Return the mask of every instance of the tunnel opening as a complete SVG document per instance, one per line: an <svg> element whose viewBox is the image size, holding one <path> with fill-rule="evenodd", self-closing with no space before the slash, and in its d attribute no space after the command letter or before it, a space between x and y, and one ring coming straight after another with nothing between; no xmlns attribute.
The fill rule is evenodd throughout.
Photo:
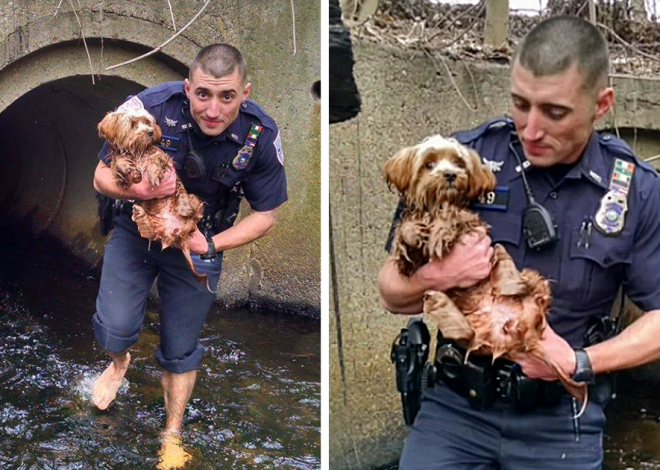
<svg viewBox="0 0 660 470"><path fill-rule="evenodd" d="M310 92L313 99L317 102L321 100L321 84L320 80L313 82Z"/></svg>
<svg viewBox="0 0 660 470"><path fill-rule="evenodd" d="M35 88L16 100L0 114L0 147L4 150L0 156L0 225L4 234L14 234L9 241L17 238L15 234L24 232L25 236L49 236L60 241L73 254L95 265L100 255L90 248L90 239L99 241L103 238L98 230L96 200L92 180L102 142L97 133L96 125L107 111L114 108L128 96L138 93L144 86L120 77L104 76L93 86L89 76L77 75L48 82Z"/></svg>

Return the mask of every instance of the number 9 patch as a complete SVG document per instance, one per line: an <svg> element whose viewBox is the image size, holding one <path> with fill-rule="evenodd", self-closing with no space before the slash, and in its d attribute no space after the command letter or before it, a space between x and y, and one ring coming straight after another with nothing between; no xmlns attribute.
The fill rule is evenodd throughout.
<svg viewBox="0 0 660 470"><path fill-rule="evenodd" d="M472 203L470 207L474 209L494 210L506 212L508 208L510 193L510 188L500 186L489 192L481 195L478 200Z"/></svg>

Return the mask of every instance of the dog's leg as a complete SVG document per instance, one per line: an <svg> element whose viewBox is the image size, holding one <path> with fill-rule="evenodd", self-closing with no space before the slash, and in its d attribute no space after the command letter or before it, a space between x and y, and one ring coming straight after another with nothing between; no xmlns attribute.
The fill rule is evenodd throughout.
<svg viewBox="0 0 660 470"><path fill-rule="evenodd" d="M430 259L426 250L426 246L428 242L428 226L422 220L404 220L398 228L397 232L397 236L394 242L392 255L395 257L400 272L406 276L411 276L415 271Z"/></svg>
<svg viewBox="0 0 660 470"><path fill-rule="evenodd" d="M111 165L110 165L114 178L116 184L121 188L126 189L134 183L139 183L141 180L141 174L137 167L135 160L131 157L125 154L121 154L112 158Z"/></svg>
<svg viewBox="0 0 660 470"><path fill-rule="evenodd" d="M493 269L491 275L491 279L495 295L512 296L526 295L529 291L529 285L525 281L516 267L511 257L502 245L498 244L494 245L493 264Z"/></svg>
<svg viewBox="0 0 660 470"><path fill-rule="evenodd" d="M444 293L439 291L427 291L424 296L423 312L433 319L436 323L444 338L459 341L471 341L474 336L474 332L467 319L452 300Z"/></svg>

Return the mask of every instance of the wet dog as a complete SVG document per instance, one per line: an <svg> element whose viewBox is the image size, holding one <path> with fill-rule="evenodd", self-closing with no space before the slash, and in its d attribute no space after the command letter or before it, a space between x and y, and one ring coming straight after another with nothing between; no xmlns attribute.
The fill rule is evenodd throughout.
<svg viewBox="0 0 660 470"><path fill-rule="evenodd" d="M99 135L107 141L110 147L110 167L117 186L126 189L146 178L154 187L160 183L169 169L173 169L173 162L170 156L157 146L161 139L161 130L153 116L144 109L121 109L107 114L98 126ZM196 272L190 254L189 241L197 228L197 224L203 216L203 203L194 195L188 194L180 180L177 177L176 190L173 195L162 198L134 202L132 218L136 223L141 236L151 241L160 241L163 249L173 246L181 249L196 280L203 284L207 284L207 276Z"/></svg>
<svg viewBox="0 0 660 470"><path fill-rule="evenodd" d="M441 259L454 247L462 235L478 230L488 231L488 227L470 207L471 203L482 199L495 188L496 180L492 172L482 164L478 154L453 139L447 139L438 135L426 139L420 144L400 150L384 165L388 186L397 188L405 203L405 209L395 233L391 255L401 273L409 277L420 267L435 258ZM456 288L447 292L427 291L424 297L424 313L435 321L444 338L457 341L467 349L466 360L469 354L492 354L493 360L503 356L511 358L520 353L528 353L548 364L572 396L583 400L583 411L586 404L586 385L576 383L567 376L558 365L544 355L540 345L550 304L550 284L533 270L525 269L520 272L503 246L495 244L490 277L467 289Z"/></svg>

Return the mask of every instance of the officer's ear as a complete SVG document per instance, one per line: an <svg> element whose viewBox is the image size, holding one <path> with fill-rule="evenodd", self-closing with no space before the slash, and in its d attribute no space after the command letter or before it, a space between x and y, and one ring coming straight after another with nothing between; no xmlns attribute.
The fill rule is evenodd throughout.
<svg viewBox="0 0 660 470"><path fill-rule="evenodd" d="M190 82L188 78L185 78L184 81L184 90L189 100L190 98Z"/></svg>
<svg viewBox="0 0 660 470"><path fill-rule="evenodd" d="M597 95L596 108L595 119L597 120L606 115L612 107L614 98L614 93L612 88L608 87L600 90Z"/></svg>
<svg viewBox="0 0 660 470"><path fill-rule="evenodd" d="M470 200L474 199L483 194L493 191L496 185L496 179L492 171L482 164L481 159L477 152L472 149L468 149L469 157L471 161L468 186L469 186L469 192L468 196Z"/></svg>
<svg viewBox="0 0 660 470"><path fill-rule="evenodd" d="M251 91L252 85L249 81L245 86L243 91L243 95L242 99L243 101L247 100Z"/></svg>
<svg viewBox="0 0 660 470"><path fill-rule="evenodd" d="M413 161L417 151L417 147L408 147L400 150L385 163L384 170L386 179L389 189L393 186L402 194L406 192L411 182L413 175Z"/></svg>

